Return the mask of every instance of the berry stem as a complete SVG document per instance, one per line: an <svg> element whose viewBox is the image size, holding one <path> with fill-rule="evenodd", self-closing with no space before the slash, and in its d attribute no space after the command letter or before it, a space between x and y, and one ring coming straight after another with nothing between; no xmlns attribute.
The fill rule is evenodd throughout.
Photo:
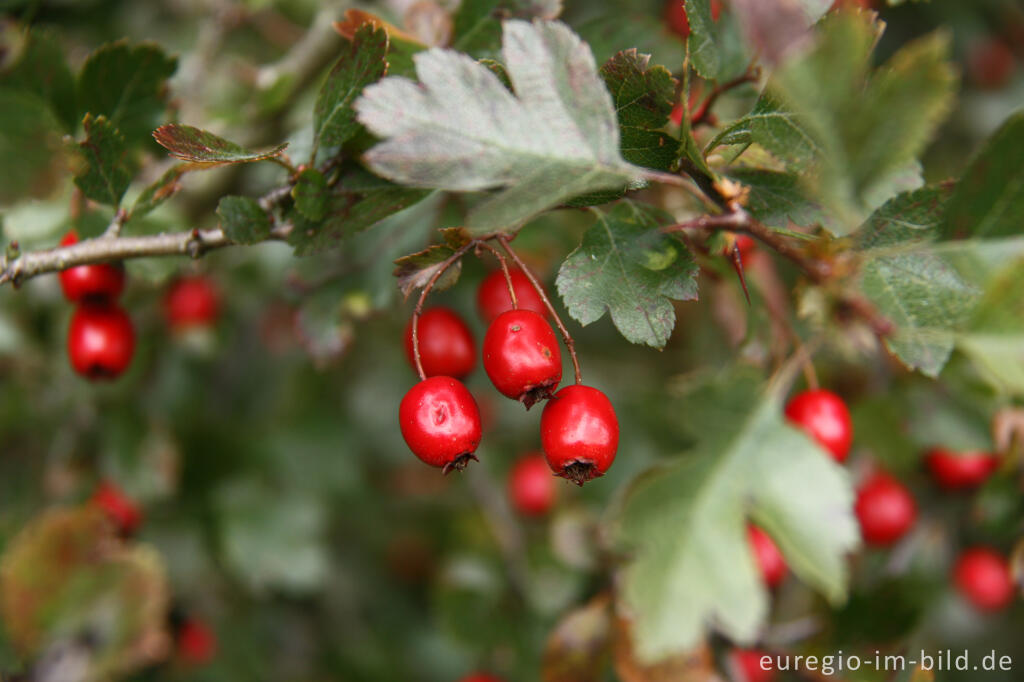
<svg viewBox="0 0 1024 682"><path fill-rule="evenodd" d="M721 95L746 83L756 83L760 78L760 69L751 63L744 74L722 84L715 86L703 102L690 114L691 120L690 124L693 129L702 124L714 124L714 117L710 110Z"/></svg>
<svg viewBox="0 0 1024 682"><path fill-rule="evenodd" d="M411 334L415 367L420 380L425 380L426 376L422 366L422 362L419 350L418 323L426 299L440 277L471 248L476 245L476 241L470 241L457 249L453 254L443 261L424 286L418 299L412 315Z"/></svg>
<svg viewBox="0 0 1024 682"><path fill-rule="evenodd" d="M489 244L481 240L477 245L491 252L497 259L503 272L511 302L513 309L518 309L518 305L517 298L511 278L506 259L499 251Z"/></svg>
<svg viewBox="0 0 1024 682"><path fill-rule="evenodd" d="M580 367L575 348L574 340L550 301L546 293L534 275L512 248L506 236L499 233L495 237L509 256L526 276L551 315L562 337L573 363L576 384L582 384Z"/></svg>

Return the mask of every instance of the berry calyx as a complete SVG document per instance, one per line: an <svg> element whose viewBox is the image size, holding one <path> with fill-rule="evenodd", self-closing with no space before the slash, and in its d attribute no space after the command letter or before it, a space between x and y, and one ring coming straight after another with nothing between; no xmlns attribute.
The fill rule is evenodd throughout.
<svg viewBox="0 0 1024 682"><path fill-rule="evenodd" d="M545 319L536 312L521 309L504 312L492 322L486 333L483 345L483 363L485 371L498 391L506 396L521 401L527 409L539 401L549 398L561 380L562 366L560 351L555 333Z"/></svg>
<svg viewBox="0 0 1024 682"><path fill-rule="evenodd" d="M425 311L420 315L417 330L419 352L423 370L426 377L445 376L461 379L470 373L476 366L476 352L473 334L460 315L453 310L443 307L436 307ZM405 329L405 344L406 354L411 366L416 368L412 338L412 320Z"/></svg>
<svg viewBox="0 0 1024 682"><path fill-rule="evenodd" d="M71 267L60 272L59 279L64 296L69 301L75 303L113 301L123 292L125 281L124 266L120 263L103 263ZM60 246L70 246L79 242L78 234L73 230L68 232L60 242Z"/></svg>
<svg viewBox="0 0 1024 682"><path fill-rule="evenodd" d="M220 307L220 296L215 284L206 276L185 276L176 280L169 288L164 299L164 313L168 326L177 331L193 328L211 326L216 320Z"/></svg>
<svg viewBox="0 0 1024 682"><path fill-rule="evenodd" d="M956 586L961 593L973 606L983 611L997 611L1009 605L1014 597L1015 587L1009 563L1000 553L988 548L979 547L965 551L956 562L954 569L954 579Z"/></svg>
<svg viewBox="0 0 1024 682"><path fill-rule="evenodd" d="M178 657L185 663L193 666L207 664L214 658L217 648L217 638L212 629L204 622L196 618L189 618L180 625L176 634L176 642Z"/></svg>
<svg viewBox="0 0 1024 682"><path fill-rule="evenodd" d="M848 456L852 441L852 424L849 411L844 401L836 394L824 389L812 389L800 393L793 397L785 407L785 415L790 421L804 430L810 435L823 447L830 452L836 461L842 463Z"/></svg>
<svg viewBox="0 0 1024 682"><path fill-rule="evenodd" d="M930 472L940 487L949 490L960 490L978 487L995 471L999 463L999 458L989 453L981 452L973 452L957 453L941 448L934 448L925 455L925 461Z"/></svg>
<svg viewBox="0 0 1024 682"><path fill-rule="evenodd" d="M752 524L747 524L748 540L764 582L767 587L775 588L784 580L788 571L788 567L784 557L770 536L760 528Z"/></svg>
<svg viewBox="0 0 1024 682"><path fill-rule="evenodd" d="M143 518L143 513L140 507L118 487L109 481L101 481L91 497L90 502L104 512L107 517L117 528L121 534L128 536L133 535L141 525Z"/></svg>
<svg viewBox="0 0 1024 682"><path fill-rule="evenodd" d="M421 381L412 387L402 399L399 411L400 428L404 439L414 454L424 462L432 466L441 467L446 474L453 470L462 470L473 459L481 438L481 423L479 409L469 390L458 380L445 376L434 376Z"/></svg>
<svg viewBox="0 0 1024 682"><path fill-rule="evenodd" d="M543 456L535 454L522 457L517 461L509 473L508 484L508 492L513 508L524 516L541 516L547 514L554 505L557 497L557 490L554 477Z"/></svg>
<svg viewBox="0 0 1024 682"><path fill-rule="evenodd" d="M135 346L135 336L132 321L121 308L113 304L92 304L88 303L77 308L71 319L67 343L69 358L73 369L79 374L91 380L114 379L125 371L131 363Z"/></svg>
<svg viewBox="0 0 1024 682"><path fill-rule="evenodd" d="M888 474L879 472L869 477L858 489L854 510L860 524L863 539L868 545L881 546L891 545L904 536L915 523L917 516L917 505L909 490L898 480Z"/></svg>
<svg viewBox="0 0 1024 682"><path fill-rule="evenodd" d="M481 283L477 292L477 304L479 313L485 322L490 323L501 314L513 309L512 301L508 290L508 286L503 271L499 269L491 272ZM542 316L547 316L547 309L537 291L533 286L526 274L521 269L510 269L509 275L516 298L518 309L523 310L530 310Z"/></svg>
<svg viewBox="0 0 1024 682"><path fill-rule="evenodd" d="M548 464L557 475L581 485L585 482L604 474L614 461L619 439L619 428L617 418L611 403L604 393L595 388L578 384L565 387L556 393L545 406L541 419L541 442Z"/></svg>
<svg viewBox="0 0 1024 682"><path fill-rule="evenodd" d="M768 652L758 649L734 649L730 654L730 665L734 678L740 682L773 682L776 678L776 673L772 656ZM762 666L763 661L769 665ZM769 660L764 661L765 657Z"/></svg>

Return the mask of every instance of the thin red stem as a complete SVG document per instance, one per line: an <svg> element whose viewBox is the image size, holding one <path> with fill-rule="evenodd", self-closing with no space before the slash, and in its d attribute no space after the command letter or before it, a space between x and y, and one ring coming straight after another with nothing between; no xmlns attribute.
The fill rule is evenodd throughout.
<svg viewBox="0 0 1024 682"><path fill-rule="evenodd" d="M513 309L518 309L518 305L517 298L511 278L506 259L499 251L489 244L481 241L478 246L484 248L492 253L498 261L503 272L511 302Z"/></svg>
<svg viewBox="0 0 1024 682"><path fill-rule="evenodd" d="M412 315L411 328L414 362L417 373L421 381L427 378L423 369L419 349L418 324L424 303L427 297L440 277L471 248L476 242L470 241L457 249L453 254L443 261L424 286L419 297Z"/></svg>
<svg viewBox="0 0 1024 682"><path fill-rule="evenodd" d="M573 363L576 385L582 383L580 367L573 340L569 332L556 311L543 288L530 270L512 248L506 236L500 234L495 237L509 256L524 273L538 294L554 321L562 337Z"/></svg>

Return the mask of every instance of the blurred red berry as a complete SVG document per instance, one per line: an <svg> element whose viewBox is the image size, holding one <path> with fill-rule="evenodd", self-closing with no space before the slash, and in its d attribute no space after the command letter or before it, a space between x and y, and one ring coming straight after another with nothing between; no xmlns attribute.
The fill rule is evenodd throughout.
<svg viewBox="0 0 1024 682"><path fill-rule="evenodd" d="M770 588L777 587L785 578L788 571L787 564L784 557L771 537L760 528L752 524L748 524L747 528L748 534L748 540L765 584Z"/></svg>
<svg viewBox="0 0 1024 682"><path fill-rule="evenodd" d="M122 292L125 282L124 266L120 263L112 264L98 264L77 266L63 270L58 274L64 296L69 301L74 303L114 301ZM79 239L76 232L73 230L68 232L60 242L60 246L68 246L78 243Z"/></svg>
<svg viewBox="0 0 1024 682"><path fill-rule="evenodd" d="M508 284L504 276L503 271L499 269L490 273L481 283L477 292L477 304L479 313L485 322L489 324L501 314L513 309L511 298L508 291ZM517 300L518 310L530 310L546 317L548 311L541 298L525 273L518 269L511 269L509 275Z"/></svg>
<svg viewBox="0 0 1024 682"><path fill-rule="evenodd" d="M132 321L124 311L115 304L100 304L86 303L77 308L72 317L68 332L67 346L71 367L79 374L93 381L113 379L122 374L132 362L135 346L135 335Z"/></svg>
<svg viewBox="0 0 1024 682"><path fill-rule="evenodd" d="M963 596L978 609L985 611L994 611L1001 610L1012 602L1016 590L1008 560L992 549L978 547L967 550L957 560L954 570L954 579L957 587Z"/></svg>
<svg viewBox="0 0 1024 682"><path fill-rule="evenodd" d="M1004 42L996 39L989 39L983 42L975 44L969 51L967 59L967 71L971 82L978 88L988 90L998 90L1007 85L1015 69L1015 60L1013 52Z"/></svg>
<svg viewBox="0 0 1024 682"><path fill-rule="evenodd" d="M917 505L909 490L898 480L888 474L879 472L869 477L858 490L854 509L860 524L863 539L868 545L883 546L892 544L904 536L916 522L917 514Z"/></svg>
<svg viewBox="0 0 1024 682"><path fill-rule="evenodd" d="M838 395L823 389L815 389L802 392L793 397L785 408L785 414L791 422L803 429L823 447L830 452L836 461L842 463L848 456L852 441L852 421L846 404Z"/></svg>
<svg viewBox="0 0 1024 682"><path fill-rule="evenodd" d="M164 303L164 312L167 323L172 329L181 330L190 328L211 326L216 320L220 306L220 296L215 284L206 276L186 276L178 279L171 285L165 296Z"/></svg>
<svg viewBox="0 0 1024 682"><path fill-rule="evenodd" d="M470 329L459 314L449 308L441 307L434 307L423 312L419 317L417 336L422 367L426 377L445 376L462 379L474 369L477 361L477 352L473 335ZM411 366L415 369L412 335L412 319L405 329L405 347L407 358Z"/></svg>
<svg viewBox="0 0 1024 682"><path fill-rule="evenodd" d="M971 452L957 453L941 448L934 448L925 455L926 463L933 477L940 486L948 490L958 490L978 487L998 468L999 458L989 453L981 452Z"/></svg>
<svg viewBox="0 0 1024 682"><path fill-rule="evenodd" d="M776 673L774 669L774 659L765 651L757 649L734 649L729 656L734 676L738 682L773 682L776 678ZM767 666L762 666L762 659L766 659Z"/></svg>
<svg viewBox="0 0 1024 682"><path fill-rule="evenodd" d="M216 633L206 624L197 618L189 618L179 628L177 634L177 648L180 659L188 665L203 665L209 663L217 653L217 642Z"/></svg>
<svg viewBox="0 0 1024 682"><path fill-rule="evenodd" d="M97 487L91 499L91 503L103 511L120 532L126 535L132 535L138 530L143 520L143 513L140 507L118 487L110 481L101 481Z"/></svg>
<svg viewBox="0 0 1024 682"><path fill-rule="evenodd" d="M511 469L508 480L508 492L513 508L525 516L540 516L548 513L554 505L557 497L556 480L544 457L538 454L532 454L520 458Z"/></svg>

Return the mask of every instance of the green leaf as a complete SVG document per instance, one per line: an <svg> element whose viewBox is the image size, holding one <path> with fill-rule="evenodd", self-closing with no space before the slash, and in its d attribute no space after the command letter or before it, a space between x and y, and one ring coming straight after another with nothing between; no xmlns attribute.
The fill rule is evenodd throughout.
<svg viewBox="0 0 1024 682"><path fill-rule="evenodd" d="M679 242L660 232L659 227L673 223L672 217L652 207L631 202L621 202L605 213L597 212L599 222L587 231L580 246L567 257L558 274L556 285L572 317L584 325L590 324L609 312L615 325L628 341L662 348L667 343L676 321L672 300L694 300L697 296L696 275L698 268L688 250Z"/></svg>
<svg viewBox="0 0 1024 682"><path fill-rule="evenodd" d="M270 149L261 151L251 151L209 132L192 126L179 124L167 124L153 131L152 136L158 143L169 151L172 156L191 163L216 165L255 162L274 158L281 155L288 146L285 142Z"/></svg>
<svg viewBox="0 0 1024 682"><path fill-rule="evenodd" d="M758 220L770 226L783 228L788 227L790 221L802 226L809 226L815 224L827 224L829 219L827 214L809 198L798 176L784 172L756 169L735 169L728 173L729 177L741 183L751 190L746 209Z"/></svg>
<svg viewBox="0 0 1024 682"><path fill-rule="evenodd" d="M228 196L221 198L216 212L219 219L221 228L231 241L242 244L252 244L265 240L269 235L271 228L270 216L260 206L256 200L248 197Z"/></svg>
<svg viewBox="0 0 1024 682"><path fill-rule="evenodd" d="M659 129L666 127L676 98L676 81L664 66L650 65L650 55L640 55L635 48L618 53L601 67L601 75L607 88L611 93L620 128L622 156L625 160L636 165L669 172L675 166L679 151L679 141Z"/></svg>
<svg viewBox="0 0 1024 682"><path fill-rule="evenodd" d="M33 28L27 34L21 51L16 61L0 75L0 87L30 92L49 104L54 114L63 125L66 132L71 133L77 128L79 121L76 105L75 81L67 63L62 46L55 35L46 31Z"/></svg>
<svg viewBox="0 0 1024 682"><path fill-rule="evenodd" d="M295 225L287 241L294 246L296 255L304 256L335 248L347 237L370 227L384 219L420 201L428 195L428 191L403 187L383 180L364 171L358 170L347 173L336 185L328 200L325 218L319 221L311 221L298 214L293 221Z"/></svg>
<svg viewBox="0 0 1024 682"><path fill-rule="evenodd" d="M0 88L0 203L9 204L25 198L44 198L54 191L67 172L68 161L62 140L63 128L47 104L36 95L31 93Z"/></svg>
<svg viewBox="0 0 1024 682"><path fill-rule="evenodd" d="M123 195L130 183L134 173L133 165L129 156L129 149L124 137L104 115L93 119L91 114L87 114L83 122L86 139L78 145L81 154L85 161L85 167L75 178L75 184L87 198L117 208Z"/></svg>
<svg viewBox="0 0 1024 682"><path fill-rule="evenodd" d="M292 190L292 196L295 202L295 208L307 218L314 221L322 219L326 216L330 194L324 175L315 169L306 169L299 174Z"/></svg>
<svg viewBox="0 0 1024 682"><path fill-rule="evenodd" d="M145 188L135 201L131 210L130 219L136 219L141 218L149 213L175 194L180 188L179 180L184 173L188 171L188 167L183 164L177 164L169 169L159 178Z"/></svg>
<svg viewBox="0 0 1024 682"><path fill-rule="evenodd" d="M319 92L314 109L314 147L320 145L331 146L343 144L357 132L359 128L352 105L365 86L382 78L387 70L388 35L384 29L368 22L359 28L328 75Z"/></svg>
<svg viewBox="0 0 1024 682"><path fill-rule="evenodd" d="M424 287L435 274L443 262L455 254L456 250L466 244L471 237L461 228L449 228L441 230L445 243L431 246L422 251L395 259L396 267L393 274L398 280L399 288L406 297L414 290ZM454 263L439 277L434 286L434 290L442 290L456 284L461 270L461 260Z"/></svg>
<svg viewBox="0 0 1024 682"><path fill-rule="evenodd" d="M970 357L991 385L1001 393L1018 397L1024 396L1024 256L996 274L976 307L966 328L956 336L957 347Z"/></svg>
<svg viewBox="0 0 1024 682"><path fill-rule="evenodd" d="M689 436L700 436L695 448L685 456L640 478L630 489L618 518L616 537L630 560L623 577L622 596L629 613L633 615L634 641L640 659L650 662L690 649L700 642L709 624L741 644L754 641L767 614L768 598L747 540L746 523L751 518L774 538L794 573L836 604L844 599L847 573L845 554L858 546L859 530L852 513L853 493L847 472L806 435L783 422L781 402L774 396L763 397L754 380L731 375L671 406L671 419L687 423Z"/></svg>
<svg viewBox="0 0 1024 682"><path fill-rule="evenodd" d="M360 121L384 140L363 157L375 173L405 185L460 191L505 188L476 205L468 216L467 228L477 233L512 228L576 195L598 190L622 188L643 176L642 170L627 163L620 154L618 126L611 98L601 81L589 49L563 23L533 22L505 21L503 57L517 95L513 96L487 67L450 51L432 50L416 56L420 84L392 76L366 88L356 105Z"/></svg>
<svg viewBox="0 0 1024 682"><path fill-rule="evenodd" d="M942 231L944 237L995 237L1021 234L1024 229L1024 165L1021 161L1021 151L1024 147L1024 111L1019 111L1008 119L990 139L969 167L960 181L951 200Z"/></svg>
<svg viewBox="0 0 1024 682"><path fill-rule="evenodd" d="M463 0L453 17L453 39L451 48L478 58L499 56L501 38L501 22L499 12L502 0Z"/></svg>
<svg viewBox="0 0 1024 682"><path fill-rule="evenodd" d="M753 56L750 52L749 43L742 34L737 11L721 12L716 20L712 12L712 0L685 0L686 11L690 29L687 45L692 65L700 76L709 80L723 82L742 74L751 62Z"/></svg>
<svg viewBox="0 0 1024 682"><path fill-rule="evenodd" d="M160 124L165 107L166 81L176 70L177 60L164 54L161 48L151 43L140 43L133 46L124 41L103 45L90 55L83 66L78 78L77 93L79 111L83 114L104 115L122 132L130 144L140 143Z"/></svg>

